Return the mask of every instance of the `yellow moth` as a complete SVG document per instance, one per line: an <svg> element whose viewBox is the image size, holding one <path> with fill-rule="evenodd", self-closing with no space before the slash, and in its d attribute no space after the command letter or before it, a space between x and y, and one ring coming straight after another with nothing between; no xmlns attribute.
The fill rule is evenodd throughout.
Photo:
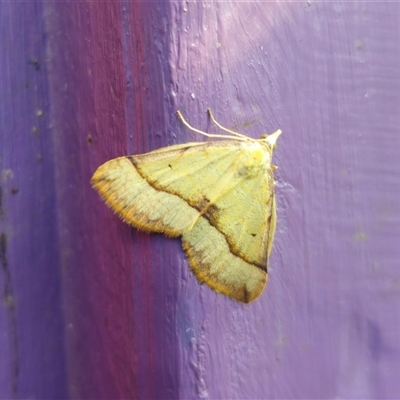
<svg viewBox="0 0 400 400"><path fill-rule="evenodd" d="M210 120L226 133L219 135L209 134L191 127L178 110L178 115L188 128L211 139L224 139L175 145L143 154L113 159L100 166L90 181L107 205L129 224L144 231L161 232L170 237L180 236L192 270L200 282L205 282L216 291L239 301L247 303L258 297L264 289L267 279L267 263L271 250L276 224L276 209L273 172L276 167L270 164L280 130L256 140L222 127L215 119L209 109Z"/></svg>

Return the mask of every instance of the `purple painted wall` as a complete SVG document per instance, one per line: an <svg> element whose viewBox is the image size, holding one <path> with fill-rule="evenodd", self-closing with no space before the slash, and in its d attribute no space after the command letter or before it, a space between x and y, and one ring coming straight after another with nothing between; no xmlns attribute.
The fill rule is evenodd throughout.
<svg viewBox="0 0 400 400"><path fill-rule="evenodd" d="M2 200L0 211L0 398L396 398L400 397L400 311L400 155L400 4L385 2L131 2L39 2L0 2L0 156ZM104 160L199 138L182 127L174 114L178 107L195 127L208 129L206 107L211 107L221 123L254 137L281 127L283 132L274 161L277 166L278 229L270 263L270 280L263 296L249 305L238 304L199 285L189 270L178 241L132 231L107 209L89 185L90 175Z"/></svg>

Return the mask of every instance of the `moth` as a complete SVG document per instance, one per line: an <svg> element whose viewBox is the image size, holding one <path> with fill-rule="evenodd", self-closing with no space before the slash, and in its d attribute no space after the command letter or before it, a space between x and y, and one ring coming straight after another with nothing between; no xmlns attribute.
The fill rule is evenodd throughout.
<svg viewBox="0 0 400 400"><path fill-rule="evenodd" d="M194 128L177 112L180 119L187 128L211 140L204 142L196 142L174 145L143 154L116 158L105 163L96 170L91 180L91 184L108 206L126 222L134 227L147 232L160 232L169 237L180 237L192 270L199 281L208 285L217 292L224 294L238 301L247 303L257 298L264 289L267 279L267 265L273 242L276 225L276 202L274 192L274 171L277 167L271 164L272 157L281 129L269 135L265 134L256 140L223 127L208 110L212 122L225 133L210 134Z"/></svg>

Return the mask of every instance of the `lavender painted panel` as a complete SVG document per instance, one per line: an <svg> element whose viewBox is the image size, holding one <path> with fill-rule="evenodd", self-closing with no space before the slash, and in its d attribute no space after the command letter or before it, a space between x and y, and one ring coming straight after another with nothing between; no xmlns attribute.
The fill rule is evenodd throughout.
<svg viewBox="0 0 400 400"><path fill-rule="evenodd" d="M0 5L0 35L1 39L0 66L0 124L1 180L2 208L0 214L1 258L0 282L1 286L0 319L1 340L0 349L0 398L65 398L67 394L65 378L64 335L60 283L60 271L57 267L59 253L57 238L56 198L54 188L54 148L52 144L50 123L48 119L49 108L46 56L46 36L43 15L43 7L37 3L15 4L3 1Z"/></svg>
<svg viewBox="0 0 400 400"><path fill-rule="evenodd" d="M399 369L399 245L399 134L399 10L399 4L358 2L350 3L276 3L218 2L214 3L183 3L176 10L177 26L173 36L179 39L172 53L180 91L177 103L196 127L205 128L205 109L210 105L223 124L238 129L247 125L246 132L256 137L263 132L283 128L275 159L277 165L278 231L270 265L270 278L266 292L259 300L247 306L234 303L211 292L207 287L183 286L187 299L180 311L186 324L181 327L183 357L181 375L181 398L199 397L220 398L376 398L400 396L400 385L396 376ZM188 378L187 365L191 365L192 379Z"/></svg>

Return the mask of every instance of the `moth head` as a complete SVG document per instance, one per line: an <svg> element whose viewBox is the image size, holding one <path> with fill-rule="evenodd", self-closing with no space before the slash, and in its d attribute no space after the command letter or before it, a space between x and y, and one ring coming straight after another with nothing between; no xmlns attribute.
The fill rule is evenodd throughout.
<svg viewBox="0 0 400 400"><path fill-rule="evenodd" d="M282 132L279 128L278 130L271 134L263 134L261 137L261 138L264 142L268 144L268 145L272 151L276 149L277 145L276 144L278 138L282 133Z"/></svg>

